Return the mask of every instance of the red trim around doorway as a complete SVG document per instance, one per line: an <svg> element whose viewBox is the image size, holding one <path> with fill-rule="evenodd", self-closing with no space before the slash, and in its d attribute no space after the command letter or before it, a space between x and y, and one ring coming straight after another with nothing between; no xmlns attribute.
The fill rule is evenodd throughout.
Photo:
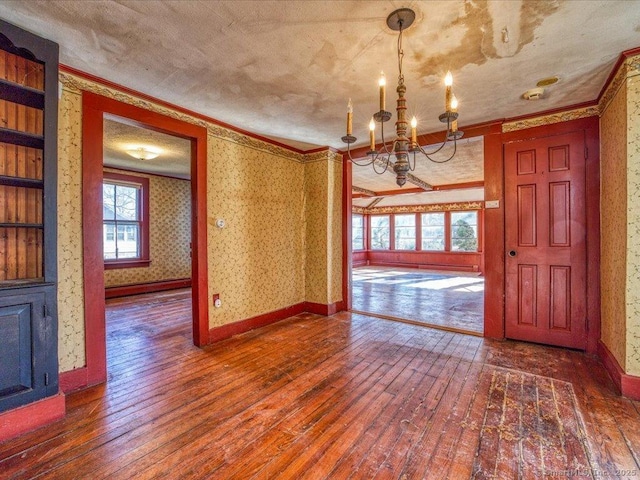
<svg viewBox="0 0 640 480"><path fill-rule="evenodd" d="M193 340L195 345L202 346L209 342L207 291L208 287L207 279L206 168L207 137L205 128L85 91L83 97L83 228L86 353L87 385L104 382L106 378L105 294L104 285L104 264L102 256L102 197L103 115L107 113L128 119L139 126L174 135L191 140L192 216L192 259L193 297Z"/></svg>

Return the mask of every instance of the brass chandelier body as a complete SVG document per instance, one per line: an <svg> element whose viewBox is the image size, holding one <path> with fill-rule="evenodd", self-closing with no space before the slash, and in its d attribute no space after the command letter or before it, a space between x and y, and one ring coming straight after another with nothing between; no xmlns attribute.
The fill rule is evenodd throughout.
<svg viewBox="0 0 640 480"><path fill-rule="evenodd" d="M451 85L447 85L446 98L446 111L439 116L440 121L447 124L447 129L443 143L433 151L427 152L417 143L415 116L412 122L411 138L407 137L408 125L406 117L406 88L402 71L403 50L402 45L402 32L414 22L415 14L412 9L402 8L391 13L387 19L387 25L393 30L399 32L397 53L398 57L398 84L396 90L398 96L396 110L397 114L396 129L396 137L389 147L384 137L384 124L391 119L392 113L384 110L384 87L382 83L380 92L381 100L381 110L373 114L370 130L370 149L367 153L368 158L364 161L351 158L350 145L358 140L351 133L352 114L350 101L347 119L347 135L342 137L342 141L347 144L349 159L358 166L365 166L372 165L375 172L382 175L390 166L396 174L396 183L401 187L406 183L408 172L415 170L416 153L420 153L433 162L438 163L443 163L452 159L455 155L457 147L457 140L463 136L463 132L457 130L457 101L451 102ZM437 159L432 156L438 153L449 141L453 141L454 145L453 153L446 159ZM374 133L375 123L379 123L382 137L382 147L376 151ZM409 160L412 153L413 161ZM391 160L394 155L395 161Z"/></svg>

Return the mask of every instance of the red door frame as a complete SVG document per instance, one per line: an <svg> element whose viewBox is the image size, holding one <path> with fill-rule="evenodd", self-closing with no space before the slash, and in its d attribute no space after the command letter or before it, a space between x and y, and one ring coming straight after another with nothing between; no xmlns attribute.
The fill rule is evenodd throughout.
<svg viewBox="0 0 640 480"><path fill-rule="evenodd" d="M89 92L82 92L82 149L83 263L85 306L85 344L87 379L88 385L105 382L107 377L106 366L106 347L104 265L102 249L102 190L103 168L103 119L105 113L122 117L139 126L191 140L192 253L193 341L196 346L209 344L208 311L207 251L206 178L207 141L206 128L189 123Z"/></svg>

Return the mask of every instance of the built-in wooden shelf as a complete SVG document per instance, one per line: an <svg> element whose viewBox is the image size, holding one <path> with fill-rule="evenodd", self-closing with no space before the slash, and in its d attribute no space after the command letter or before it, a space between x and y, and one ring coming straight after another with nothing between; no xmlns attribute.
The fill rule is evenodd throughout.
<svg viewBox="0 0 640 480"><path fill-rule="evenodd" d="M17 177L2 175L0 175L0 185L7 186L20 187L27 188L44 189L44 184L43 180L33 179L21 177Z"/></svg>
<svg viewBox="0 0 640 480"><path fill-rule="evenodd" d="M11 102L42 110L44 107L45 102L44 91L23 85L0 78L0 99L7 100Z"/></svg>
<svg viewBox="0 0 640 480"><path fill-rule="evenodd" d="M42 149L44 148L44 136L2 127L0 127L0 142L21 146Z"/></svg>

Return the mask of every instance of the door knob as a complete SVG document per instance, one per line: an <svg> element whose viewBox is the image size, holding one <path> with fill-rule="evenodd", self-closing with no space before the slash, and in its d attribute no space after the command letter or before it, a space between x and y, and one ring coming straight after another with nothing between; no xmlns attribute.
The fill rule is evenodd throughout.
<svg viewBox="0 0 640 480"><path fill-rule="evenodd" d="M514 250L512 250L508 252L508 255L511 257L515 257L517 254L518 253Z"/></svg>

